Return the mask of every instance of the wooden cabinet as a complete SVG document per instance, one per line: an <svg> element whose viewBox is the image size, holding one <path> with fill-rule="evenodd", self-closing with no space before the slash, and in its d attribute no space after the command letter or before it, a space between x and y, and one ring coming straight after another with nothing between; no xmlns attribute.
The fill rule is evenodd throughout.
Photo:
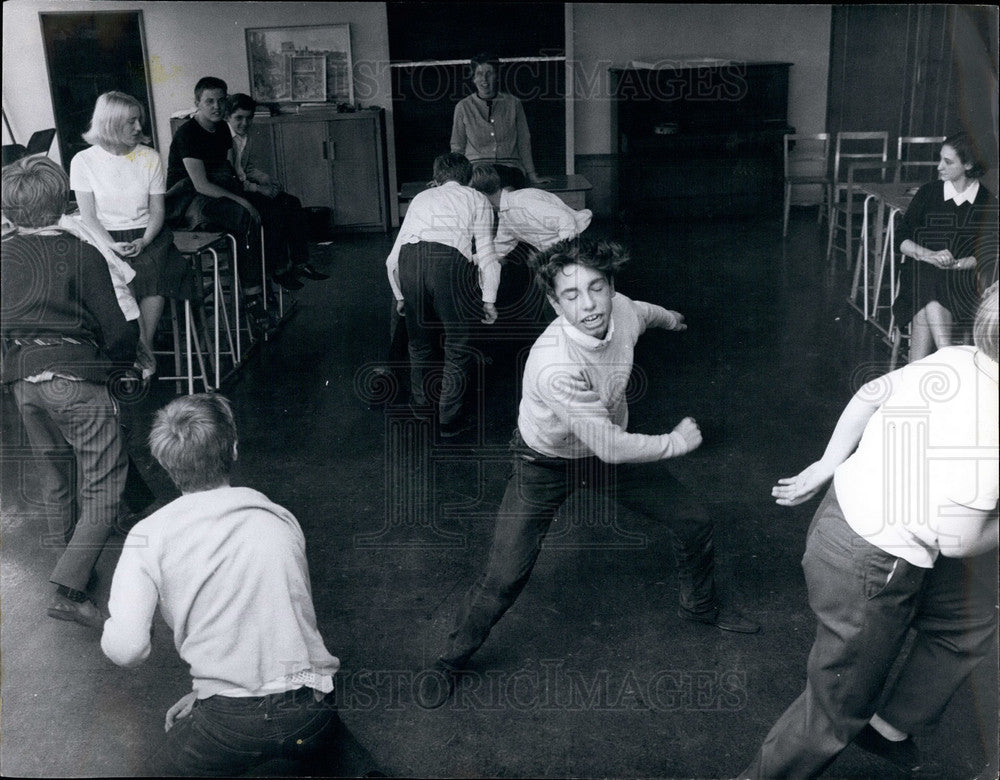
<svg viewBox="0 0 1000 780"><path fill-rule="evenodd" d="M345 230L388 230L390 222L385 147L385 122L383 109L370 109L352 113L322 110L308 111L297 114L255 118L252 132L255 166L265 170L273 170L288 192L298 197L306 207L326 207L332 209L332 227Z"/></svg>
<svg viewBox="0 0 1000 780"><path fill-rule="evenodd" d="M747 215L779 210L782 202L782 136L793 129L787 125L789 63L711 61L704 64L664 68L610 69L614 101L613 128L618 148L620 209L625 220L645 217L685 219Z"/></svg>

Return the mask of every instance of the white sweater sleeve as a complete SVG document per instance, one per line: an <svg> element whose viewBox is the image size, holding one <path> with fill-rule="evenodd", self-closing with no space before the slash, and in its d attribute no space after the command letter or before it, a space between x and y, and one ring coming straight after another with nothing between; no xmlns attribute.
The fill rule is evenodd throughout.
<svg viewBox="0 0 1000 780"><path fill-rule="evenodd" d="M113 577L109 603L110 618L105 622L101 643L102 652L115 664L127 667L135 666L146 660L150 654L152 621L158 601L157 587L142 558L138 546L144 543L131 533L127 540Z"/></svg>
<svg viewBox="0 0 1000 780"><path fill-rule="evenodd" d="M652 462L682 455L689 451L688 445L680 434L670 433L655 435L629 433L611 420L608 411L597 392L589 387L583 377L566 371L558 371L548 375L545 391L547 404L570 430L601 461L614 464Z"/></svg>

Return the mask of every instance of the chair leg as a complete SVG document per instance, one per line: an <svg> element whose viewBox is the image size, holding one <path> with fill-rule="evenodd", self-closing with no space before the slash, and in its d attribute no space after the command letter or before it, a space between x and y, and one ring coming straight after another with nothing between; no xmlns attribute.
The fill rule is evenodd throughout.
<svg viewBox="0 0 1000 780"><path fill-rule="evenodd" d="M828 213L828 235L826 255L827 259L832 261L832 257L833 243L836 224L836 213L832 201Z"/></svg>
<svg viewBox="0 0 1000 780"><path fill-rule="evenodd" d="M783 219L783 237L787 237L790 204L791 184L786 182L784 190Z"/></svg>
<svg viewBox="0 0 1000 780"><path fill-rule="evenodd" d="M183 392L181 378L182 362L180 333L178 319L176 299L170 298L172 330L174 350L174 376L179 378L175 382L175 393L179 395Z"/></svg>

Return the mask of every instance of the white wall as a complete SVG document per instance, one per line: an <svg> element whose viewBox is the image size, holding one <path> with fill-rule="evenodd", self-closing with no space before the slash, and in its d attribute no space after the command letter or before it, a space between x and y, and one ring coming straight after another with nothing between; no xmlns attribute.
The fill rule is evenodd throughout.
<svg viewBox="0 0 1000 780"><path fill-rule="evenodd" d="M22 144L34 130L55 126L38 13L60 11L142 10L152 91L152 106L159 149L164 158L170 143L169 115L193 104L193 86L200 76L213 75L226 80L231 92L250 92L244 29L251 27L264 27L350 23L356 99L366 106L377 105L387 109L390 192L396 192L391 90L385 3L345 2L318 3L300 2L85 2L81 0L10 0L3 3L3 107L17 138ZM396 198L391 199L395 219ZM53 145L53 155L58 157L58 148ZM4 144L9 141L4 127Z"/></svg>
<svg viewBox="0 0 1000 780"><path fill-rule="evenodd" d="M631 60L654 61L692 56L710 56L740 60L790 61L789 123L800 132L821 132L825 129L831 17L830 5L700 5L575 3L573 10L576 108L575 113L575 150L577 155L608 154L615 148L610 132L612 106L609 95L607 68L626 65Z"/></svg>

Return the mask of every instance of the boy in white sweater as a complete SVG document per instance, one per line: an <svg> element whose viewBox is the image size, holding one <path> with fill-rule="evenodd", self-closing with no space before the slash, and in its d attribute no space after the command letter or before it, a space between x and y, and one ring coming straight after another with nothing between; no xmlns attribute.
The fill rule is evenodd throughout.
<svg viewBox="0 0 1000 780"><path fill-rule="evenodd" d="M454 684L454 672L464 666L526 584L556 511L577 488L586 485L615 493L616 499L633 510L667 524L671 531L680 585L679 617L742 633L756 633L760 626L718 602L714 580L713 523L692 495L664 467L652 465L697 449L703 439L695 420L686 417L669 433L650 435L628 433L627 383L632 369L634 345L648 326L684 331L683 315L649 303L634 301L614 291L614 273L628 260L624 249L617 244L581 239L561 241L529 261L558 316L536 341L525 365L517 432L512 442L513 471L500 506L486 570L467 593L455 627L434 669L445 675L447 685L427 685L420 695L425 708L444 704Z"/></svg>
<svg viewBox="0 0 1000 780"><path fill-rule="evenodd" d="M158 603L182 659L190 666L194 688L166 713L167 743L152 760L156 770L167 775L236 775L278 756L309 762L329 757L331 741L350 738L338 717L332 680L340 661L329 653L317 628L302 530L292 514L251 488L230 486L230 474L237 455L237 433L229 401L215 393L177 398L157 413L150 435L151 452L184 494L137 524L129 534L115 572L101 646L107 657L120 666L136 667L150 656L153 615Z"/></svg>

